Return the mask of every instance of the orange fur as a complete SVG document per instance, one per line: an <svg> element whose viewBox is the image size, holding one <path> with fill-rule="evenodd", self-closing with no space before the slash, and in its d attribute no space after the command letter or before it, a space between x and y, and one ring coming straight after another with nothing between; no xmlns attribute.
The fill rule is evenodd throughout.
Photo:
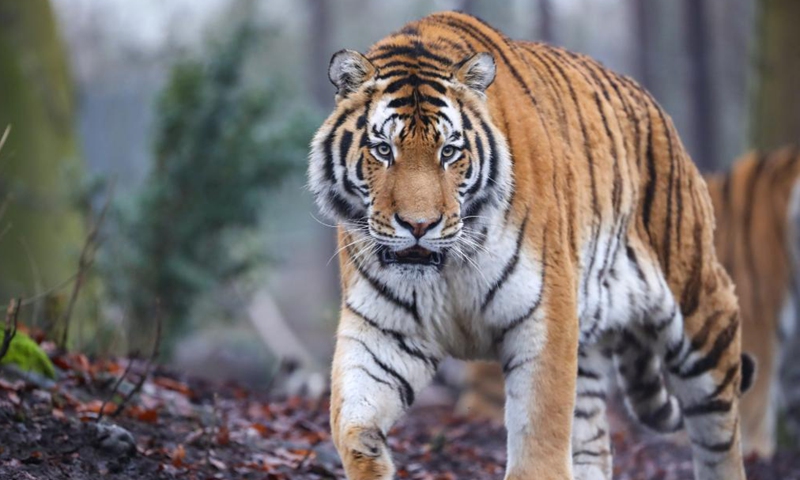
<svg viewBox="0 0 800 480"><path fill-rule="evenodd" d="M718 257L736 285L742 325L742 350L754 357L758 371L752 388L742 399L740 410L744 451L770 457L774 453L776 438L776 372L782 351L781 316L787 302L794 301L797 259L793 257L791 242L797 242L795 220L790 211L792 195L800 177L800 153L795 146L764 154L752 152L737 160L729 172L706 176L716 217L715 246ZM466 381L457 409L463 413L498 420L503 416L502 374L498 364L474 362L466 365ZM792 315L789 322L797 322Z"/></svg>
<svg viewBox="0 0 800 480"><path fill-rule="evenodd" d="M388 478L394 470L382 437L393 418L362 419L364 412L385 408L366 396L353 403L359 392L351 380L372 378L370 386L395 385L402 408L413 400L417 380L402 377L408 371L422 382L424 370L416 365L448 353L465 357L501 357L507 377L513 375L520 388L511 393L516 421L509 423L509 462L506 479L566 479L583 464L572 438L573 419L595 418L597 412L576 409L579 358L589 358L583 349L610 337L618 355L635 345L649 355L661 354L692 405L690 431L697 450L710 459L694 463L701 478L743 479L738 430L739 337L737 305L729 278L716 260L712 237L714 221L706 187L679 140L671 121L652 98L630 79L611 72L589 58L546 45L511 41L478 19L461 13L440 13L415 22L374 45L363 58L352 52L333 57L332 79L339 89L336 108L313 143L311 182L320 206L343 223L340 229L343 307L333 368L332 433L349 479ZM373 253L357 241L366 216L371 234L395 242L398 222L419 228L442 224L443 236L468 224L471 210L481 213L498 210L499 223L485 227L520 234L516 252L495 286L487 292L478 313L488 315L487 308L519 264L539 266L542 287L529 324L524 317L507 325L491 326L464 309L469 299L455 299L437 312L437 323L420 315L416 297L427 294L413 289L413 303L393 286L372 278L361 262ZM635 278L616 279L604 259L666 279L661 294L676 301L680 311L667 318L671 341L660 346L639 345L638 339L661 335L654 325L623 323L624 336L601 326L603 302L596 312L580 311L595 288L603 289L603 282L637 282ZM443 160L441 135L430 126L438 106L455 103L474 127L461 156L448 165ZM368 113L388 97L404 122L401 136L386 145L358 142ZM504 180L502 168L481 188L494 194L482 203L462 204L457 189L468 180L471 165L499 165L506 147L511 155L511 177ZM375 300L409 311L421 326L385 325L349 301L357 287L374 292ZM377 347L362 340L371 327L398 341L412 360L389 366ZM362 214L357 182L345 177L352 171L367 184L369 211ZM709 412L718 416L712 436L693 419ZM525 357L520 332L529 332L531 343L542 340L533 357ZM610 451L587 452L609 458L600 468L610 474ZM486 82L493 65L480 52L489 52L496 63L496 76ZM429 349L414 353L410 338ZM374 364L387 375L380 377L366 367ZM335 148L341 148L341 169L334 160ZM447 333L436 329L444 322L452 327ZM373 363L358 363L355 352ZM491 244L480 247L492 254L495 247ZM345 409L359 420L343 418ZM454 287L444 287L441 301ZM632 303L653 301L644 297Z"/></svg>

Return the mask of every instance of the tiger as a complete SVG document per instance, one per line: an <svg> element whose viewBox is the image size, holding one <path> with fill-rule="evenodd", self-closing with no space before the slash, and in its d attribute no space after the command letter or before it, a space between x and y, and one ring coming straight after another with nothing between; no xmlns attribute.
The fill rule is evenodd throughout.
<svg viewBox="0 0 800 480"><path fill-rule="evenodd" d="M692 443L694 475L700 479L744 480L738 405L743 376L737 299L731 282L713 251L714 215L705 184L678 137L671 119L647 92L629 78L612 72L588 57L543 44L511 40L480 19L461 12L439 12L410 23L374 44L365 54L343 49L332 56L327 75L336 88L335 107L311 140L307 183L320 211L337 224L342 303L331 369L330 432L348 479L392 479L396 469L389 453L387 433L433 376L444 357L498 360L505 379L507 446L506 479L611 479L612 459L600 366L611 359L625 372L639 419L661 432L686 428Z"/></svg>
<svg viewBox="0 0 800 480"><path fill-rule="evenodd" d="M797 250L800 245L800 148L793 146L769 152L750 152L735 161L727 172L705 175L716 218L715 245L717 256L735 283L740 305L742 329L742 350L752 356L759 371L748 394L742 397L740 409L743 451L748 454L753 453L763 458L772 458L776 447L776 426L778 403L782 396L787 403L793 399L789 385L780 385L777 380L778 370L788 341L794 337L800 311L800 287L797 276L800 271L800 256ZM503 388L500 367L486 361L466 364L464 386L456 407L459 412L496 420L502 417ZM798 424L797 413L790 403L787 407L789 421ZM778 390L789 390L780 396Z"/></svg>
<svg viewBox="0 0 800 480"><path fill-rule="evenodd" d="M737 161L726 173L710 175L707 181L717 219L715 246L718 257L734 282L739 299L742 324L742 349L753 356L757 363L759 373L750 392L742 398L740 413L744 451L768 458L774 454L777 440L776 424L780 397L790 397L792 392L778 381L778 371L797 326L797 317L800 312L800 288L798 284L800 269L800 257L797 250L800 245L800 147L791 146L769 152L750 152ZM797 423L797 412L787 405L790 421Z"/></svg>

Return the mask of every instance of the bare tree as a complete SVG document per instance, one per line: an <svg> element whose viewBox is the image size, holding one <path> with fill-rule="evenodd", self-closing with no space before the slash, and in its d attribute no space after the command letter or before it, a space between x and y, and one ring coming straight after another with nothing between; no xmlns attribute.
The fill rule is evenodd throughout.
<svg viewBox="0 0 800 480"><path fill-rule="evenodd" d="M693 157L700 170L711 171L718 163L716 126L715 122L716 112L715 96L712 87L711 44L708 33L708 0L684 0L684 16L686 28L688 55L690 63L690 90L691 100L690 107L693 126L691 134L694 138L693 144L695 148Z"/></svg>
<svg viewBox="0 0 800 480"><path fill-rule="evenodd" d="M476 0L459 0L457 9L471 15L477 15L476 10Z"/></svg>
<svg viewBox="0 0 800 480"><path fill-rule="evenodd" d="M628 0L632 21L632 31L634 32L635 52L634 59L635 63L633 72L636 78L642 86L649 90L653 88L653 84L654 74L652 66L652 58L654 57L655 37L655 30L657 26L655 19L655 11L656 5L654 2L646 0Z"/></svg>
<svg viewBox="0 0 800 480"><path fill-rule="evenodd" d="M800 15L800 3L796 0L762 0L760 8L757 33L756 64L757 83L754 93L751 123L751 140L754 147L761 149L772 149L787 143L800 143L800 96L797 91L800 84L800 29L796 26Z"/></svg>
<svg viewBox="0 0 800 480"><path fill-rule="evenodd" d="M554 37L553 12L553 5L551 0L538 0L538 36L541 41L549 43L553 43L555 39Z"/></svg>
<svg viewBox="0 0 800 480"><path fill-rule="evenodd" d="M309 19L309 37L310 41L309 72L316 72L308 76L310 83L310 90L318 107L324 110L332 106L333 91L326 74L318 74L318 72L327 72L327 66L331 55L330 46L330 36L332 16L330 10L330 0L307 0Z"/></svg>

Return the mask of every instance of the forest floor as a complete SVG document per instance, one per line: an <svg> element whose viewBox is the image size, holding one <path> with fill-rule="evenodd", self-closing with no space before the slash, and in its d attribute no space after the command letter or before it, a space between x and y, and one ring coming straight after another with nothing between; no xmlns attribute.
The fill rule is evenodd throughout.
<svg viewBox="0 0 800 480"><path fill-rule="evenodd" d="M325 479L344 478L342 468L330 439L327 401L318 402L295 397L278 401L233 385L216 385L177 377L174 372L158 368L148 374L148 361L91 361L83 355L72 354L54 358L60 378L55 382L29 376L22 378L5 368L0 379L0 478L5 479L192 479ZM447 405L414 408L392 431L388 440L398 467L399 479L502 479L505 459L504 431L501 426L455 416ZM618 427L613 435L615 479L692 479L689 448L661 438L633 433L626 427ZM772 462L747 458L749 480L800 480L800 452L780 452Z"/></svg>

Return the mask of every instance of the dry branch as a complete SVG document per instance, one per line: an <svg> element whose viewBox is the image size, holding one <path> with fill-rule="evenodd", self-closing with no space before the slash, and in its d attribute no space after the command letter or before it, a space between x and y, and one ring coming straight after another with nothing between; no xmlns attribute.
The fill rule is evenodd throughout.
<svg viewBox="0 0 800 480"><path fill-rule="evenodd" d="M156 335L151 354L147 361L144 371L131 391L124 397L111 416L116 417L123 411L130 399L140 391L144 382L149 375L154 362L159 353L162 334L162 317L161 313L160 302L156 301L156 308L155 318L156 322Z"/></svg>
<svg viewBox="0 0 800 480"><path fill-rule="evenodd" d="M103 402L100 408L100 410L96 419L97 422L101 421L104 415L105 410L106 406L110 400L112 400L117 393L119 388L121 384L128 375L134 363L133 358L129 358L129 362L124 371L122 375L118 378L113 387L109 395ZM119 407L114 410L116 411Z"/></svg>
<svg viewBox="0 0 800 480"><path fill-rule="evenodd" d="M19 299L12 299L9 303L5 319L4 337L3 340L2 345L0 345L0 361L5 356L9 349L12 341L17 331L17 325L19 312L21 303Z"/></svg>
<svg viewBox="0 0 800 480"><path fill-rule="evenodd" d="M87 272L94 260L94 256L99 246L99 232L111 203L113 197L114 183L110 188L105 202L97 219L93 224L85 240L79 259L77 272L68 304L58 323L64 326L58 344L61 349L66 349L71 317L79 293L85 281Z"/></svg>
<svg viewBox="0 0 800 480"><path fill-rule="evenodd" d="M11 130L11 126L7 125L2 136L1 138L0 136L0 149L1 151L9 135Z"/></svg>

